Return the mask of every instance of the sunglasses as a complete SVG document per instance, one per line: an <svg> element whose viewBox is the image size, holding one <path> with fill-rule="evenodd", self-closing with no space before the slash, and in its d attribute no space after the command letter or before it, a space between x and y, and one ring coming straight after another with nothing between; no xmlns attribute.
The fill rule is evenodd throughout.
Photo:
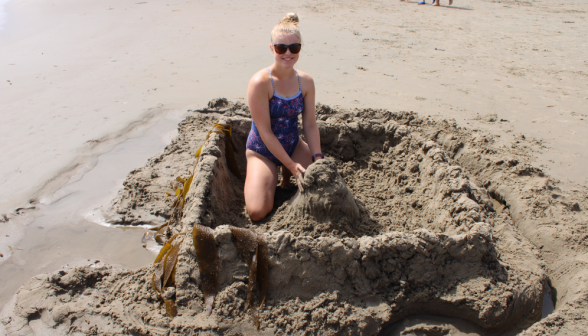
<svg viewBox="0 0 588 336"><path fill-rule="evenodd" d="M274 50L275 50L277 54L284 54L289 49L292 54L296 54L300 52L301 48L301 43L294 43L289 45L283 44L274 44Z"/></svg>

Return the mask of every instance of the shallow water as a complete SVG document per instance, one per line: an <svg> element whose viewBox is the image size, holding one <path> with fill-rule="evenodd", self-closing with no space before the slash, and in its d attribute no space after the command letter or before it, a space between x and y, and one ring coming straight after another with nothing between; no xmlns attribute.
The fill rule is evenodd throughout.
<svg viewBox="0 0 588 336"><path fill-rule="evenodd" d="M551 290L549 290L545 293L544 298L542 310L542 319L546 317L551 314L554 310L555 308L554 303L552 299L552 294Z"/></svg>
<svg viewBox="0 0 588 336"><path fill-rule="evenodd" d="M4 260L0 265L0 306L4 305L21 285L37 274L54 272L60 269L84 265L107 264L125 268L134 269L144 266L153 261L154 253L143 249L140 242L145 230L141 228L114 228L97 225L85 218L95 209L111 200L120 188L129 171L142 166L147 159L162 151L177 133L177 124L185 116L177 111L157 118L148 125L141 136L124 141L109 152L100 156L96 165L88 171L71 179L69 183L51 195L41 198L29 220L18 222L18 216L11 224L14 228L5 239L11 239L12 255L4 254Z"/></svg>

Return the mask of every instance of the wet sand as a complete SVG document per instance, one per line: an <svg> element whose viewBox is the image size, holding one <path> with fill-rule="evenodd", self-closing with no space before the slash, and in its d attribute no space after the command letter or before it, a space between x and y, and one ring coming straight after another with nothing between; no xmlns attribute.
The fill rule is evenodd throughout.
<svg viewBox="0 0 588 336"><path fill-rule="evenodd" d="M109 203L120 187L129 170L135 169L136 162L142 162L163 148L177 132L176 127L178 116L172 114L167 117L158 118L158 123L144 130L142 135L119 144L110 152L99 157L90 171L81 176L73 177L71 182L51 195L41 199L34 209L21 209L21 215L3 224L4 238L9 242L1 248L6 260L0 266L0 280L4 284L0 290L0 304L4 305L21 285L29 278L41 273L72 268L78 266L111 264L123 268L135 269L152 261L154 254L142 248L140 243L144 230L140 228L118 229L98 224L93 215L95 210L105 203ZM14 246L14 251L10 250L7 246Z"/></svg>

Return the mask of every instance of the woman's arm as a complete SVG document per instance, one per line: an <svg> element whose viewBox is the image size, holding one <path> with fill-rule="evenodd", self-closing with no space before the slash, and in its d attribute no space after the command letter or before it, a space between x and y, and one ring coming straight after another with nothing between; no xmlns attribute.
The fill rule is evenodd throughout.
<svg viewBox="0 0 588 336"><path fill-rule="evenodd" d="M302 116L302 121L305 134L311 153L311 155L321 153L320 135L316 121L315 100L315 89L314 82L311 76L300 71L303 86L304 102L304 108Z"/></svg>
<svg viewBox="0 0 588 336"><path fill-rule="evenodd" d="M303 168L295 163L286 152L277 138L273 133L271 129L271 123L270 119L268 90L269 84L269 78L261 71L252 77L248 85L248 102L252 119L254 120L260 135L265 145L275 157L280 160L295 176L298 170L297 165L302 168L301 172L305 172Z"/></svg>

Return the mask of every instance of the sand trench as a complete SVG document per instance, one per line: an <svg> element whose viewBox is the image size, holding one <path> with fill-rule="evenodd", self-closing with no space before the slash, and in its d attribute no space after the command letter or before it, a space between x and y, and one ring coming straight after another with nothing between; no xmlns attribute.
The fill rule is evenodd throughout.
<svg viewBox="0 0 588 336"><path fill-rule="evenodd" d="M490 335L528 326L540 317L543 295L550 285L556 289L557 311L525 331L526 335L553 334L586 329L585 306L588 295L587 253L588 233L583 215L587 202L580 189L562 190L556 182L528 164L523 148L495 146L494 137L465 130L450 121L435 121L413 113L378 110L340 110L317 104L317 115L323 150L330 159L311 166L305 177L306 194L299 194L295 188L277 190L274 211L260 223L251 223L244 212L243 183L229 172L224 156L224 140L215 133L204 146L180 224L173 228L174 233L191 232L194 223L213 228L220 259L219 290L211 317L206 317L191 234L183 241L177 268L175 295L179 314L174 320L166 316L164 309L152 309L157 302L148 280L154 268L150 265L133 272L105 268L78 268L68 272L38 276L23 286L15 296L11 315L3 311L2 322L12 334L27 334L36 328L52 328L56 334L75 333L162 335L247 334L379 334L383 328L414 314L431 314L463 318L487 329ZM246 106L220 99L179 124L179 134L162 154L151 159L146 166L132 171L109 209L102 209L108 222L129 225L163 223L169 216L169 199L165 196L170 181L194 166L193 154L200 145L190 135L196 130L209 130L217 121L232 124L240 172L245 173L244 144L251 123ZM243 312L247 287L247 265L239 258L227 224L253 229L265 235L270 259L270 288L268 300L261 311L262 327L256 331L249 314ZM205 113L224 113L220 118Z"/></svg>

